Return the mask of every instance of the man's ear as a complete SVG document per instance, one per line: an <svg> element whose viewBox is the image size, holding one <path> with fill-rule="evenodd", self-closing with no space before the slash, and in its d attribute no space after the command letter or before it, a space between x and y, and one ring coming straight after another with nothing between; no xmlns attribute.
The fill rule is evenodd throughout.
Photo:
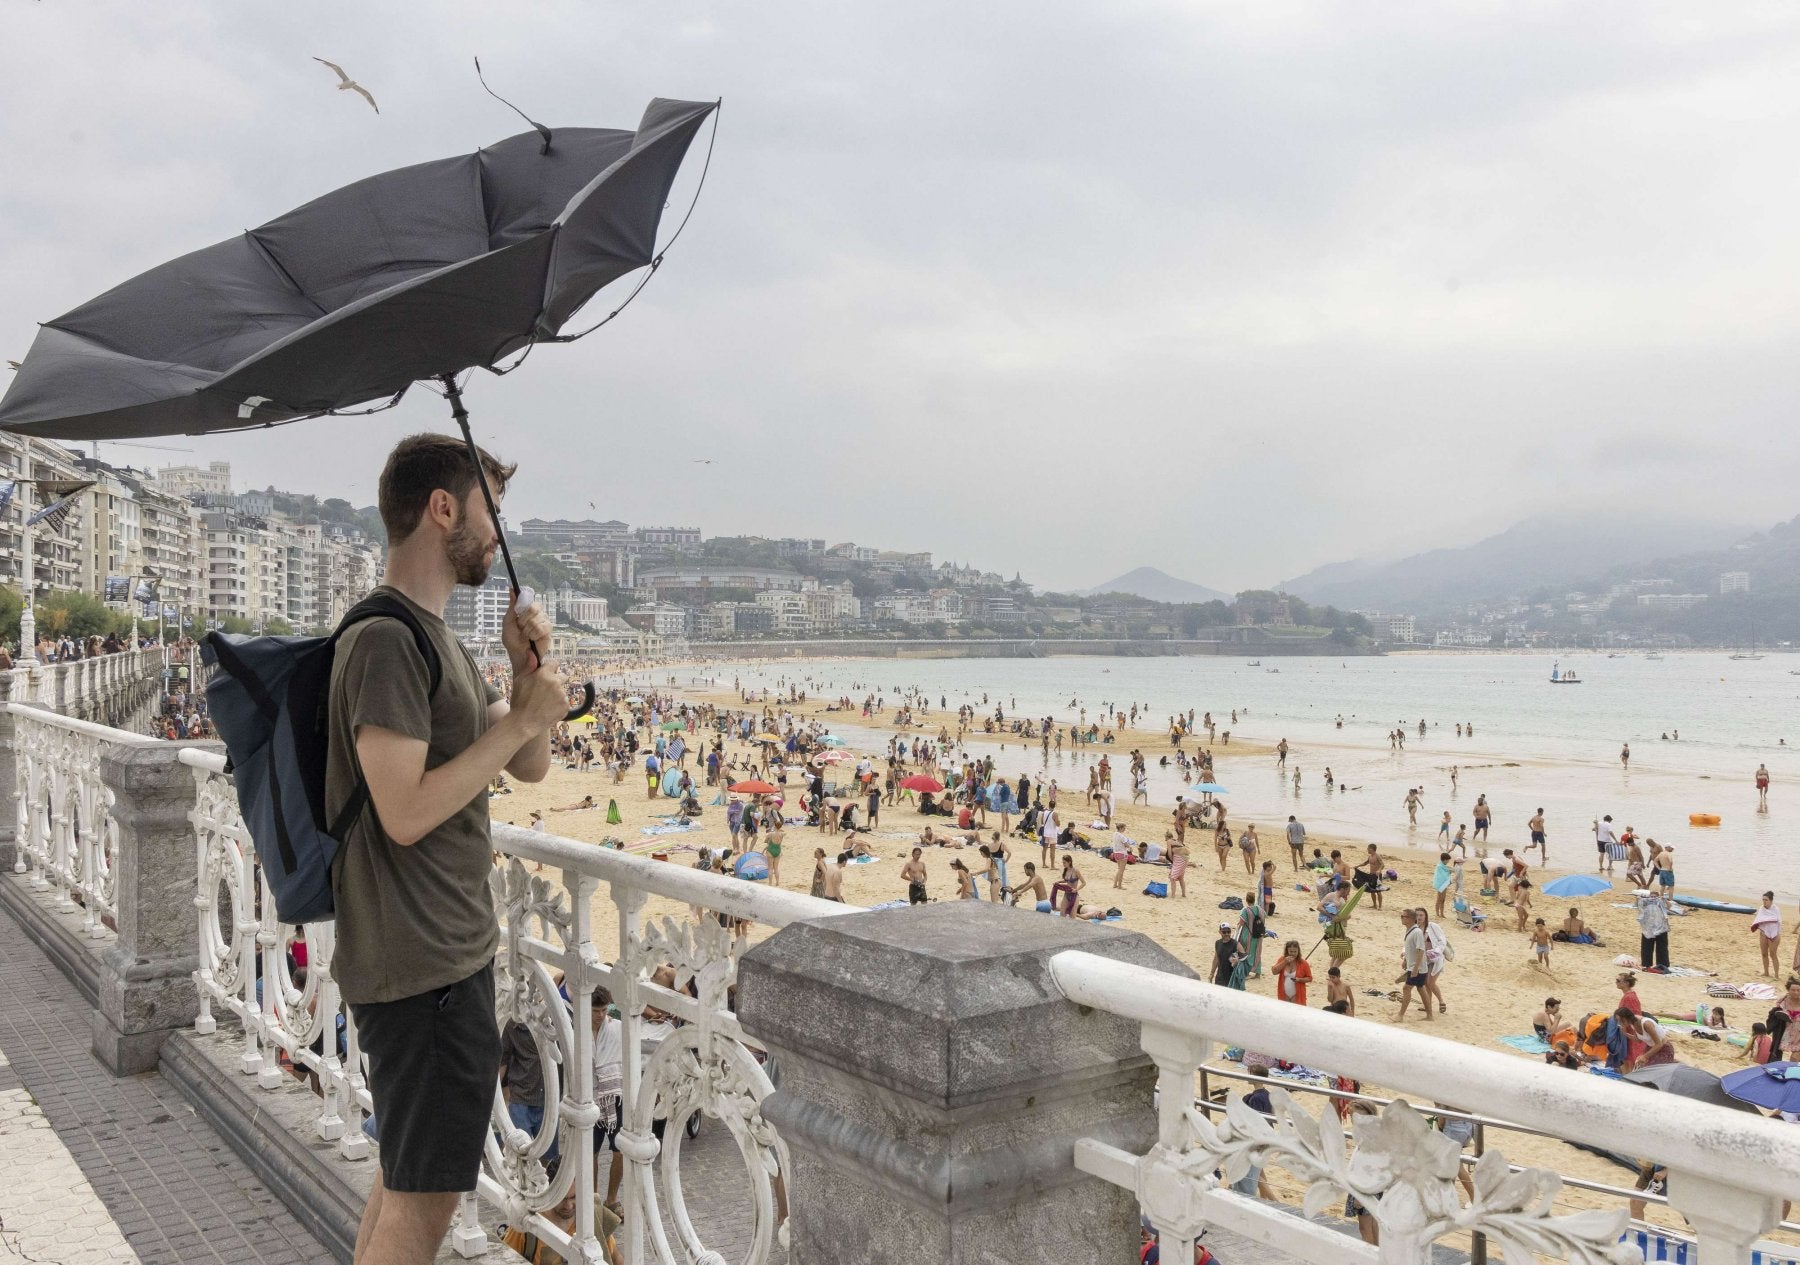
<svg viewBox="0 0 1800 1265"><path fill-rule="evenodd" d="M446 530L454 529L458 520L458 507L454 498L446 489L438 488L431 492L426 507L425 516Z"/></svg>

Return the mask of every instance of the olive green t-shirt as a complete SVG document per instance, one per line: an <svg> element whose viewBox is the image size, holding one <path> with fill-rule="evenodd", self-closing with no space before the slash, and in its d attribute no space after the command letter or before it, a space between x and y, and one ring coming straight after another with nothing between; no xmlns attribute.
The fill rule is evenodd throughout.
<svg viewBox="0 0 1800 1265"><path fill-rule="evenodd" d="M499 938L489 883L492 861L489 809L483 791L412 846L397 845L383 832L372 804L346 832L332 869L337 938L331 970L347 1003L387 1002L438 989L476 973L495 955ZM377 591L407 603L433 643L441 665L441 684L431 696L429 669L408 628L396 618L373 618L351 627L337 645L330 686L326 808L333 818L348 800L357 776L354 754L357 727L374 726L428 742L427 771L448 762L472 745L487 728L487 706L500 697L443 620L386 586Z"/></svg>

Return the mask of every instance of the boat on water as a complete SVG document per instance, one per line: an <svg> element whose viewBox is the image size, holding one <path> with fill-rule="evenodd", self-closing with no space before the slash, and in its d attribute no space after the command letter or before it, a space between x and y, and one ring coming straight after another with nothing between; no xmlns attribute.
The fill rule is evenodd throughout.
<svg viewBox="0 0 1800 1265"><path fill-rule="evenodd" d="M1652 652L1644 656L1647 661L1662 661L1665 657L1659 653Z"/></svg>
<svg viewBox="0 0 1800 1265"><path fill-rule="evenodd" d="M1581 680L1574 671L1566 674L1560 672L1560 665L1553 665L1553 670L1550 679L1551 684L1572 684L1581 683Z"/></svg>
<svg viewBox="0 0 1800 1265"><path fill-rule="evenodd" d="M1738 652L1730 655L1729 658L1734 661L1757 661L1761 660L1765 657L1762 653L1748 652Z"/></svg>
<svg viewBox="0 0 1800 1265"><path fill-rule="evenodd" d="M1261 660L1249 662L1246 666L1254 668L1262 667Z"/></svg>

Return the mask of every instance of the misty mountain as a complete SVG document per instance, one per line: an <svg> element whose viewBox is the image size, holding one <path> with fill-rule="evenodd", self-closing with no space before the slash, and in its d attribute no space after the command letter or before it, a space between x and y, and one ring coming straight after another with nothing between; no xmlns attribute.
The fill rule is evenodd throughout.
<svg viewBox="0 0 1800 1265"><path fill-rule="evenodd" d="M1106 583L1085 591L1081 596L1097 596L1109 593L1126 593L1154 601L1170 603L1202 603L1212 601L1232 602L1232 596L1190 581L1179 579L1153 567L1139 567Z"/></svg>
<svg viewBox="0 0 1800 1265"><path fill-rule="evenodd" d="M1746 527L1716 522L1672 521L1652 513L1535 516L1467 547L1437 549L1386 562L1355 560L1324 566L1276 586L1312 602L1325 602L1345 608L1427 613L1473 601L1522 593L1543 587L1578 587L1595 576L1675 556L1727 548L1746 534Z"/></svg>

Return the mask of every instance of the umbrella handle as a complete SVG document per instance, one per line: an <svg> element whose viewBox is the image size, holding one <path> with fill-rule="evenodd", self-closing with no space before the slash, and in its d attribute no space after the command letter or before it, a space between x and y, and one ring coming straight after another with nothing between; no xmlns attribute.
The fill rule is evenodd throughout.
<svg viewBox="0 0 1800 1265"><path fill-rule="evenodd" d="M584 701L569 711L565 717L564 723L570 723L586 715L592 711L596 700L596 690L592 681L584 682Z"/></svg>

